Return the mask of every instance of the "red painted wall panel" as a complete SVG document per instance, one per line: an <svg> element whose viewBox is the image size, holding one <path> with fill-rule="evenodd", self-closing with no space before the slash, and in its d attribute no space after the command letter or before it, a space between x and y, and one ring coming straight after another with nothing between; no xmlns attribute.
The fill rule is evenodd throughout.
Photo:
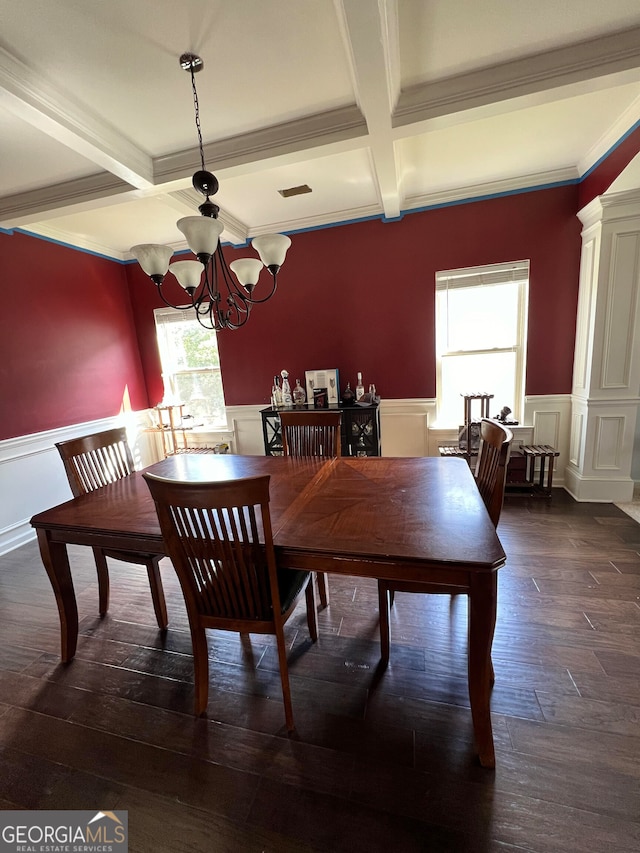
<svg viewBox="0 0 640 853"><path fill-rule="evenodd" d="M129 297L124 265L16 232L12 234L0 234L0 273L2 285L0 352L0 440L72 424L116 415L128 398L132 409L147 408L148 402Z"/></svg>
<svg viewBox="0 0 640 853"><path fill-rule="evenodd" d="M270 302L255 308L246 328L219 333L219 345L227 405L267 404L273 375L286 367L292 380L303 377L305 369L339 368L342 387L362 370L366 386L373 381L383 398L435 397L434 309L435 275L438 270L524 259L531 260L528 363L526 390L527 394L563 394L571 390L580 251L580 224L577 218L577 188L573 186L538 191L407 215L398 222L369 221L293 235L293 242L280 275L279 291ZM127 268L150 401L154 405L163 395L151 308L162 305L150 281L135 263ZM229 259L252 251L237 252L225 247Z"/></svg>

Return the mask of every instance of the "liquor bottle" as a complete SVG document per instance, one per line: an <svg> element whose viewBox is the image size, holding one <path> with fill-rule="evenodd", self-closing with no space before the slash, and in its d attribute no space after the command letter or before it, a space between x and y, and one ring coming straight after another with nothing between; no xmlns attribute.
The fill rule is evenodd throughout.
<svg viewBox="0 0 640 853"><path fill-rule="evenodd" d="M274 383L272 391L272 403L274 408L282 407L283 404L282 391L279 384L279 378L276 374L274 377Z"/></svg>
<svg viewBox="0 0 640 853"><path fill-rule="evenodd" d="M376 392L375 383L374 385L373 383L369 385L369 393L371 398L371 402L374 403L376 402Z"/></svg>
<svg viewBox="0 0 640 853"><path fill-rule="evenodd" d="M365 391L364 386L362 380L362 373L358 371L357 378L357 384L355 390L355 399L357 403L364 395Z"/></svg>
<svg viewBox="0 0 640 853"><path fill-rule="evenodd" d="M288 371L282 369L281 373L282 379L282 406L292 406L292 397L290 385L288 379Z"/></svg>
<svg viewBox="0 0 640 853"><path fill-rule="evenodd" d="M296 379L296 384L292 392L293 402L295 406L301 406L305 404L306 398L305 392L300 383L299 379Z"/></svg>
<svg viewBox="0 0 640 853"><path fill-rule="evenodd" d="M342 395L342 403L346 406L350 406L354 404L354 394L350 386L350 382L347 382L347 385Z"/></svg>

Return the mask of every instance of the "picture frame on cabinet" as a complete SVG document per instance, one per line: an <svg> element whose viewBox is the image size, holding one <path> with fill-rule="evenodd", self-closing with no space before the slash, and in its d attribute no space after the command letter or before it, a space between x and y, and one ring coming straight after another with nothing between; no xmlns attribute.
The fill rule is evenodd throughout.
<svg viewBox="0 0 640 853"><path fill-rule="evenodd" d="M314 399L314 388L325 388L327 392L327 405L338 405L340 400L339 369L325 369L323 370L311 370L305 371L305 379L307 400L310 404Z"/></svg>

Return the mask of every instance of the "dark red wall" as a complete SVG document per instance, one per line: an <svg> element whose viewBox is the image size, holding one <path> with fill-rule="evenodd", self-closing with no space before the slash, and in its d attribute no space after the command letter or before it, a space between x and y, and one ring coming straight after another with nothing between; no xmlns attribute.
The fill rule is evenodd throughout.
<svg viewBox="0 0 640 853"><path fill-rule="evenodd" d="M343 387L361 369L366 386L373 381L384 398L435 397L434 284L437 270L525 259L531 260L528 365L526 387L527 394L569 393L571 386L580 250L577 186L526 193L407 215L401 221L386 223L376 220L296 234L282 271L277 295L267 304L257 307L245 329L219 334L226 399L229 405L268 403L273 374L287 367L293 381L308 369L339 368ZM127 395L134 410L158 403L163 396L152 310L161 303L152 284L136 264L124 265L16 232L0 235L0 271L2 286L0 353L0 440L118 414ZM253 250L225 250L230 258Z"/></svg>
<svg viewBox="0 0 640 853"><path fill-rule="evenodd" d="M133 409L147 408L148 402L123 265L20 233L0 234L0 277L2 294L0 313L0 440L115 415L119 412L127 395Z"/></svg>
<svg viewBox="0 0 640 853"><path fill-rule="evenodd" d="M286 367L292 380L303 378L305 369L339 368L342 386L362 371L366 386L372 381L383 398L435 397L434 309L435 273L440 270L525 259L531 260L528 365L526 387L527 394L563 394L571 390L580 251L580 224L577 218L577 187L571 186L521 194L407 215L401 221L386 223L377 220L296 234L281 272L278 291L271 301L255 308L246 328L218 334L226 401L228 405L267 404L273 375ZM163 392L151 309L162 305L151 282L135 263L127 267L150 403L159 402ZM225 255L252 254L251 248L239 253L225 247Z"/></svg>

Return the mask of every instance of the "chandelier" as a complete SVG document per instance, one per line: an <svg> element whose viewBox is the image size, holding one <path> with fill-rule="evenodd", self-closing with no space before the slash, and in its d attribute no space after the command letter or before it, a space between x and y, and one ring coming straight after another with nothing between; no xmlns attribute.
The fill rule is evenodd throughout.
<svg viewBox="0 0 640 853"><path fill-rule="evenodd" d="M279 234L262 235L250 241L260 258L240 258L227 265L219 239L224 227L218 219L219 207L209 198L218 191L219 183L216 177L205 169L203 145L195 74L203 69L203 60L195 54L185 53L180 58L180 67L190 73L191 77L201 168L192 177L193 187L204 196L205 200L198 208L201 215L181 218L176 224L197 260L179 260L169 264L174 251L170 246L155 244L139 244L130 249L144 271L156 285L161 299L167 306L179 310L193 309L200 324L206 328L218 331L225 328L238 329L246 323L253 305L266 302L276 291L278 273L291 242L289 237ZM176 305L168 300L163 291L163 282L168 271L172 273L190 298L189 304ZM272 276L269 292L259 296L253 295L264 265Z"/></svg>

